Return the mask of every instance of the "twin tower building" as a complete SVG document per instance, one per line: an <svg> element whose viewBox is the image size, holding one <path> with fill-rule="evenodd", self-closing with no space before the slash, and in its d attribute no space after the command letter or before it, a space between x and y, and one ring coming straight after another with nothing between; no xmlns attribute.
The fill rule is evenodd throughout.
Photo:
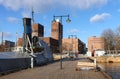
<svg viewBox="0 0 120 79"><path fill-rule="evenodd" d="M38 23L33 23L31 22L31 18L23 18L24 33L23 38L18 38L17 45L17 47L24 46L25 46L27 38L28 36L29 38L29 40L32 41L31 39L35 36L39 37L39 38L47 43L50 47L53 52L57 49L59 48L59 41L62 40L63 34L63 27L61 23L56 21L52 21L51 30L51 35L53 36L49 37L44 37L44 26Z"/></svg>
<svg viewBox="0 0 120 79"><path fill-rule="evenodd" d="M29 35L27 36L33 36L31 37L35 36L40 37L44 37L44 26L38 23L35 23L31 24L31 19L29 18L23 18L23 19L24 33L27 34ZM54 39L59 40L61 40L63 36L63 26L60 22L56 21L52 21L51 35L53 36L50 36Z"/></svg>

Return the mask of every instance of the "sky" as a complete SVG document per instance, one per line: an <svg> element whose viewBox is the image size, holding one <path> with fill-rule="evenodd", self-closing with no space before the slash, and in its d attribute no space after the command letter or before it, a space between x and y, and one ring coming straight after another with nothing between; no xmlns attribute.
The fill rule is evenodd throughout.
<svg viewBox="0 0 120 79"><path fill-rule="evenodd" d="M22 19L25 17L31 18L31 12L33 7L34 11L34 17L35 23L39 23L43 25L44 25L44 36L46 37L50 37L51 35L51 24L54 15L57 16L68 15L69 13L71 21L70 23L66 23L66 21L67 17L63 17L62 21L63 27L63 38L68 38L69 35L77 35L78 38L82 41L87 44L88 38L94 36L100 37L103 30L108 29L116 29L119 25L120 27L120 0L0 0L0 43L1 41L1 34L3 31L4 35L4 40L7 40L16 41L16 38L22 37L23 33L23 23ZM58 19L60 18L55 18Z"/></svg>

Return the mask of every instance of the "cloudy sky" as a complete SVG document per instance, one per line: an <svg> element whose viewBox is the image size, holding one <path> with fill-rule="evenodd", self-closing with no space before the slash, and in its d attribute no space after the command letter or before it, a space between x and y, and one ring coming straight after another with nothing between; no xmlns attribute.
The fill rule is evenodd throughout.
<svg viewBox="0 0 120 79"><path fill-rule="evenodd" d="M53 19L53 15L70 15L71 23L66 23L66 19L68 18L63 18L64 32L63 34L64 38L67 38L69 34L70 36L71 34L75 35L84 42L87 43L88 37L95 36L100 36L102 31L109 28L114 29L120 25L120 0L0 0L0 38L1 36L1 32L4 32L4 39L9 40L15 41L16 39L16 34L17 32L17 37L22 37L23 31L23 27L22 18L25 17L31 17L32 6L34 10L34 16L35 22L44 25L45 31L45 37L51 36L51 22ZM57 19L59 19L58 17ZM1 42L1 38L0 40Z"/></svg>

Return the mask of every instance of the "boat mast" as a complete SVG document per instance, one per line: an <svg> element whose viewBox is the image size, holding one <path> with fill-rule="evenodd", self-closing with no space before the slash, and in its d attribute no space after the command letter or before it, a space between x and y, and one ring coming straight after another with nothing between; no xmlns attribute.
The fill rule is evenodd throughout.
<svg viewBox="0 0 120 79"><path fill-rule="evenodd" d="M32 13L31 11L32 17L32 22L34 25L34 11L32 6Z"/></svg>
<svg viewBox="0 0 120 79"><path fill-rule="evenodd" d="M3 31L2 33L2 47L3 45Z"/></svg>

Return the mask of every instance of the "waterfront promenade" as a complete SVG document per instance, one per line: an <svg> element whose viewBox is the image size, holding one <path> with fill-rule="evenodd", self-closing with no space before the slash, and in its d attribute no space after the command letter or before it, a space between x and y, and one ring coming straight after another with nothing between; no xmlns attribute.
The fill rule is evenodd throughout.
<svg viewBox="0 0 120 79"><path fill-rule="evenodd" d="M44 66L36 67L32 69L27 69L19 71L12 73L2 76L0 76L0 79L111 79L109 78L104 75L103 74L103 73L99 71L97 72L91 70L89 71L86 70L82 71L76 71L75 69L78 61L89 61L88 59L80 58L79 59L79 60L70 61L66 60L63 61L63 68L61 71L60 66L60 62L55 62Z"/></svg>

